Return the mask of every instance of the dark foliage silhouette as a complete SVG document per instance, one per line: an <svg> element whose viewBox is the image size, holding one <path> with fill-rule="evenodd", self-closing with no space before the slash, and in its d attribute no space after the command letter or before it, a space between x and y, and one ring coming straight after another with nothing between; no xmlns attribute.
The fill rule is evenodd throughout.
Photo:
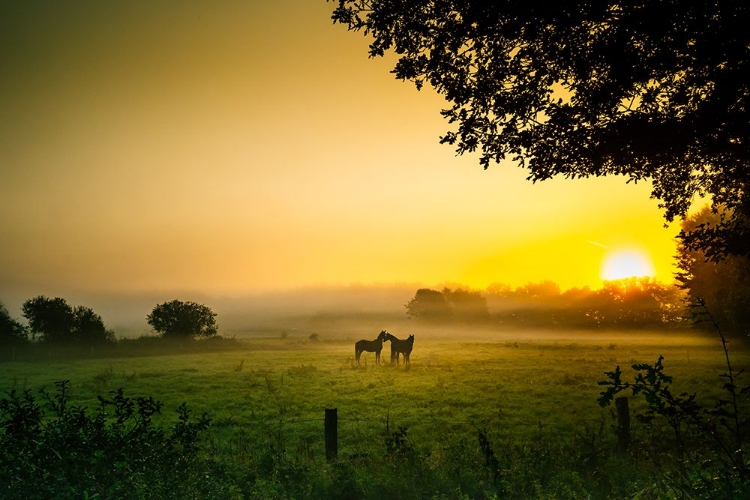
<svg viewBox="0 0 750 500"><path fill-rule="evenodd" d="M26 343L28 340L28 334L26 328L16 320L12 318L4 305L0 302L0 345L14 345Z"/></svg>
<svg viewBox="0 0 750 500"><path fill-rule="evenodd" d="M716 259L728 254L750 254L750 189L748 133L750 85L746 76L750 71L750 8L742 1L721 1L668 3L655 1L510 2L409 0L338 0L332 20L373 37L368 51L372 58L393 51L399 57L392 72L400 79L413 81L419 89L427 82L450 102L442 114L453 127L440 141L455 146L458 153L479 151L483 168L507 158L528 169L530 181L538 181L560 175L570 178L621 174L630 181L650 180L668 222L685 215L695 195L710 197L714 207L727 207L729 218L682 234L685 245Z"/></svg>
<svg viewBox="0 0 750 500"><path fill-rule="evenodd" d="M216 321L216 314L207 306L193 302L185 302L176 300L156 305L153 310L147 317L147 322L156 332L160 333L165 337L184 337L188 338L199 337L210 337L217 334L218 328Z"/></svg>
<svg viewBox="0 0 750 500"><path fill-rule="evenodd" d="M74 324L74 316L72 307L63 299L58 297L51 299L45 296L38 296L23 303L22 307L23 315L28 321L30 331L34 337L45 342L56 343L69 341Z"/></svg>
<svg viewBox="0 0 750 500"><path fill-rule="evenodd" d="M210 420L205 413L196 420L191 419L185 403L177 409L178 421L169 432L154 425L154 418L161 412L162 404L150 397L129 398L125 396L122 389L112 391L108 397L99 396L99 407L90 414L86 408L71 406L68 381L56 382L57 391L53 396L42 390L43 405L28 390L20 394L13 391L0 401L0 467L4 472L0 487L0 498L93 498L96 494L103 498L180 498L201 496L202 484L208 487L202 494L210 494L208 477L198 456L200 435L209 427Z"/></svg>
<svg viewBox="0 0 750 500"><path fill-rule="evenodd" d="M43 342L56 344L65 343L91 344L108 342L114 342L114 332L106 328L101 317L91 309L83 306L72 307L63 299L58 297L51 299L45 296L38 296L23 303L22 307L23 315L28 321L30 331L35 338Z"/></svg>

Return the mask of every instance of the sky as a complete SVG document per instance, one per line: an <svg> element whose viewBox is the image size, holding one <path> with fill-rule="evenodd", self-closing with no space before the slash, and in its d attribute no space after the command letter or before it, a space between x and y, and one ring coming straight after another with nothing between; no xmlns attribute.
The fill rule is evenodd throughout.
<svg viewBox="0 0 750 500"><path fill-rule="evenodd" d="M526 180L527 172L508 162L482 170L475 155L458 156L438 138L450 128L438 113L447 103L430 89L418 90L390 74L394 58L368 59L366 38L330 21L334 4L321 0L216 0L209 2L165 0L0 2L0 303L9 297L58 296L76 292L127 293L183 290L229 294L319 286L408 283L430 286L453 282L480 290L495 282L516 286L550 279L564 288L601 285L603 264L618 250L646 256L656 280L672 282L677 224L668 228L647 183L627 184L623 178L557 179L534 184Z"/></svg>

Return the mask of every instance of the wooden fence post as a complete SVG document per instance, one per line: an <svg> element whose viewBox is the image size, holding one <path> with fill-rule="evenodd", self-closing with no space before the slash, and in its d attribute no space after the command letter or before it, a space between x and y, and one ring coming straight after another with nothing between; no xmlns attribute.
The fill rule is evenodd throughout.
<svg viewBox="0 0 750 500"><path fill-rule="evenodd" d="M337 436L337 408L332 409L325 409L325 436L326 458L329 461L336 460L338 451Z"/></svg>
<svg viewBox="0 0 750 500"><path fill-rule="evenodd" d="M615 401L616 406L618 423L617 427L618 447L621 452L626 451L629 445L630 437L630 418L628 404L628 397L618 397Z"/></svg>

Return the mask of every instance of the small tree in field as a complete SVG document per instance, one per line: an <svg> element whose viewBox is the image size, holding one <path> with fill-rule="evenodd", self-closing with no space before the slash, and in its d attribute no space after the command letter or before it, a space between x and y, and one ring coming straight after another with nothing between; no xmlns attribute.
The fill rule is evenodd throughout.
<svg viewBox="0 0 750 500"><path fill-rule="evenodd" d="M217 334L216 314L207 306L193 302L185 302L177 300L172 301L157 305L147 317L148 324L157 332L166 337L178 338L183 337L209 337Z"/></svg>

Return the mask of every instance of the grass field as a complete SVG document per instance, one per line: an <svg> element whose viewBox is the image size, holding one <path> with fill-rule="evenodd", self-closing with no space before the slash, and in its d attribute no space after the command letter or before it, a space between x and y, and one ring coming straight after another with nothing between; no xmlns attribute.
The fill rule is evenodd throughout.
<svg viewBox="0 0 750 500"><path fill-rule="evenodd" d="M538 331L499 332L467 331L459 335L446 331L418 328L411 366L376 366L373 353L363 353L361 368L353 365L353 337L322 332L316 342L301 334L284 338L245 339L230 343L226 350L198 352L176 345L170 354L108 356L99 358L0 363L0 391L52 388L55 380L70 379L74 405L96 406L96 396L121 387L129 396L151 396L165 403L165 418L183 401L196 413L208 412L213 421L212 430L219 448L228 448L239 432L248 442L300 450L315 458L323 455L323 420L325 408L338 408L340 453L351 456L368 450L379 434L405 426L414 445L435 449L471 435L480 427L499 440L520 442L551 436L561 439L612 424L610 409L600 409L596 402L604 372L621 366L627 375L633 362L653 363L660 354L665 357L666 372L674 376L674 389L698 393L700 398L712 398L718 395L725 366L720 343L709 335L672 332L560 332ZM737 368L749 365L747 356L739 352L732 354ZM385 344L383 359L388 360L389 344Z"/></svg>
<svg viewBox="0 0 750 500"><path fill-rule="evenodd" d="M204 455L220 465L206 465L190 495L242 498L692 498L683 488L709 484L713 473L685 473L684 462L675 459L667 432L632 419L633 447L627 456L617 452L614 408L600 408L597 401L606 372L622 367L625 380L633 380L633 363L653 363L662 355L666 373L674 377L672 393L697 393L697 400L709 409L721 395L726 363L720 341L709 334L683 331L520 331L416 327L393 329L396 336L416 335L410 366L376 366L373 353L364 353L359 368L354 363L354 342L361 338L375 339L379 330L363 323L318 318L306 326L281 330L273 337L248 331L242 338L168 343L160 339L121 340L116 346L71 352L60 349L5 353L0 366L0 391L55 391L55 381L70 380L71 404L95 409L98 397L120 388L131 398L150 396L164 403L157 425L170 429L177 421L176 408L185 401L195 416L206 412L213 421L204 439ZM327 408L338 410L338 461L331 465L325 458L324 415ZM750 486L729 477L713 490L746 492ZM750 366L747 350L731 350L734 370ZM631 398L631 413L644 410L643 398ZM383 361L389 359L389 344L384 344Z"/></svg>

